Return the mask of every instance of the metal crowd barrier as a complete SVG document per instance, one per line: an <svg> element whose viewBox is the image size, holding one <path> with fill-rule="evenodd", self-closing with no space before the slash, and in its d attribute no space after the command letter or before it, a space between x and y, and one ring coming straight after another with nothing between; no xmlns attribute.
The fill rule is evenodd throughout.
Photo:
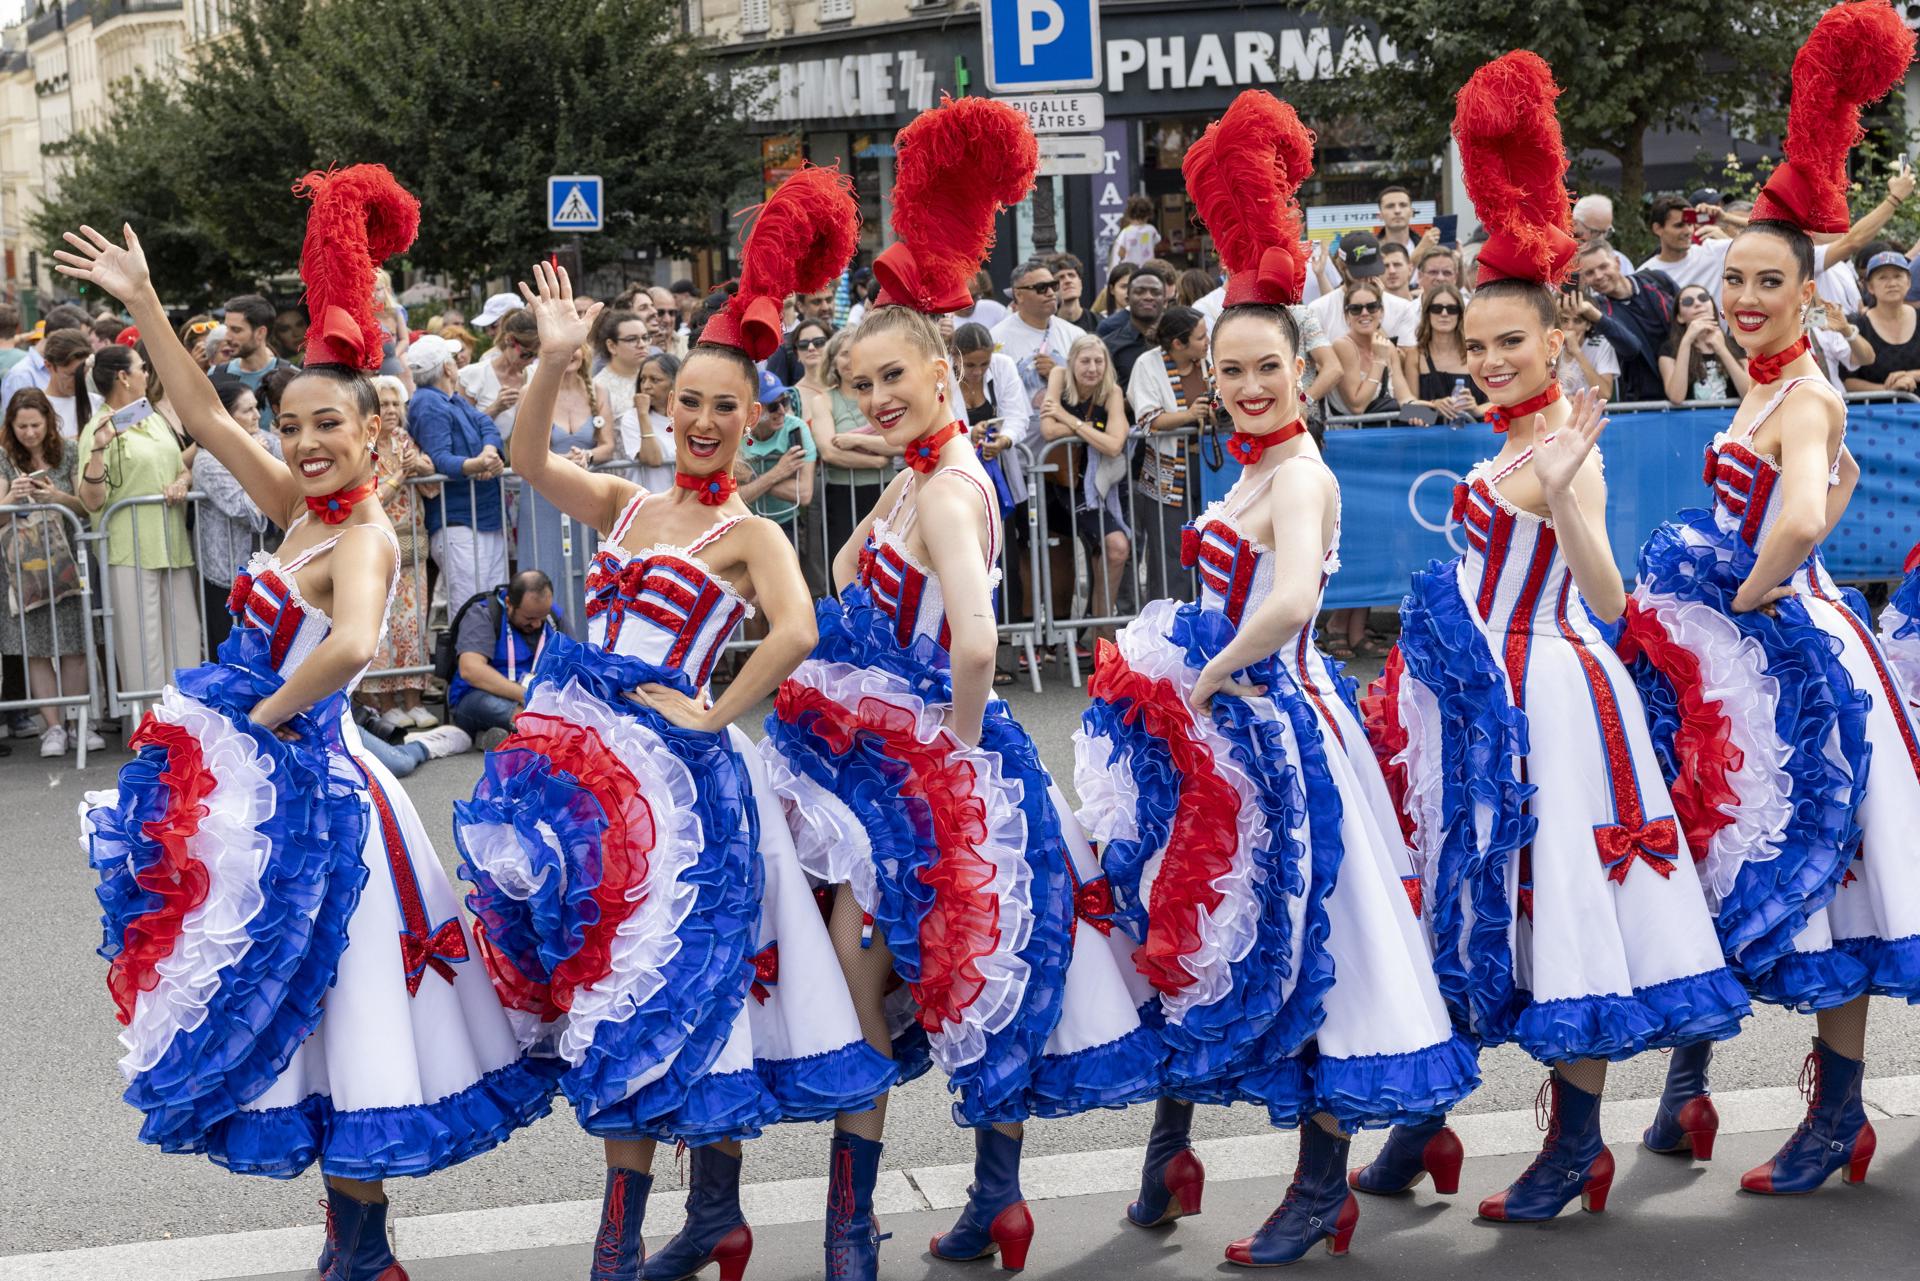
<svg viewBox="0 0 1920 1281"><path fill-rule="evenodd" d="M86 532L79 515L63 505L51 503L0 504L0 528L12 529L15 520L49 516L65 536L73 558L75 578L67 583L56 578L55 559L43 554L35 562L27 553L47 548L23 547L22 535L7 538L8 559L0 571L6 583L7 631L17 644L25 697L0 701L0 713L36 712L46 708L75 710L72 740L77 768L86 767L87 737L94 720L96 691L99 684L97 648L93 636L93 580ZM53 654L29 656L29 621L44 610ZM74 635L63 634L60 593L75 589L79 620ZM85 674L78 689L69 689L61 659L71 656L82 657ZM35 666L44 662L52 680L52 695L36 695ZM29 610L22 604L43 583L45 602Z"/></svg>

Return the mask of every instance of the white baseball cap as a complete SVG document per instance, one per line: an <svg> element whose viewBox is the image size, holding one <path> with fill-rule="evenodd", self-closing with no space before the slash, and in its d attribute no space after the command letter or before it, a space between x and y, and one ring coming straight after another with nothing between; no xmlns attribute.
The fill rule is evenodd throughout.
<svg viewBox="0 0 1920 1281"><path fill-rule="evenodd" d="M507 314L523 305L521 297L515 292L501 292L490 296L481 312L471 321L475 327L482 329L488 328L496 324Z"/></svg>
<svg viewBox="0 0 1920 1281"><path fill-rule="evenodd" d="M427 334L411 343L405 352L404 361L408 369L418 376L424 374L436 374L456 358L456 349L448 340L437 335Z"/></svg>

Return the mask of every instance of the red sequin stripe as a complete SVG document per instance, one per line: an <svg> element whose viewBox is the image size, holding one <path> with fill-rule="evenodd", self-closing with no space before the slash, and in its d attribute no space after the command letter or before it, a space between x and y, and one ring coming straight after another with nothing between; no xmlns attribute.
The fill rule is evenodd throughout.
<svg viewBox="0 0 1920 1281"><path fill-rule="evenodd" d="M553 1010L570 1010L575 992L598 981L611 972L610 948L619 927L648 900L650 859L658 838L653 811L630 770L594 731L550 714L523 711L515 719L514 729L498 750L525 748L545 756L553 770L567 772L600 804L607 821L600 835L600 880L591 893L599 918L585 930L579 949L553 967L549 980Z"/></svg>
<svg viewBox="0 0 1920 1281"><path fill-rule="evenodd" d="M1242 621L1258 558L1251 554L1248 542L1234 535L1233 572L1226 603L1226 615L1236 626Z"/></svg>
<svg viewBox="0 0 1920 1281"><path fill-rule="evenodd" d="M676 667L684 663L694 641L699 635L707 620L722 598L722 592L716 584L708 581L702 588L681 632L665 657L665 666Z"/></svg>
<svg viewBox="0 0 1920 1281"><path fill-rule="evenodd" d="M1344 751L1345 747L1343 736L1313 679L1310 666L1313 656L1310 650L1309 628L1302 628L1298 636L1297 649L1297 663L1303 688L1339 747Z"/></svg>
<svg viewBox="0 0 1920 1281"><path fill-rule="evenodd" d="M689 611L694 608L698 600L698 593L678 578L669 573L648 573L641 591L654 594L685 611ZM657 564L649 568L659 568Z"/></svg>
<svg viewBox="0 0 1920 1281"><path fill-rule="evenodd" d="M289 585L277 574L269 572L259 576L258 584L265 586L280 597L272 620L261 617L271 628L269 659L272 666L277 669L282 665L305 618L304 613L296 602Z"/></svg>
<svg viewBox="0 0 1920 1281"><path fill-rule="evenodd" d="M911 643L926 586L925 576L905 563L893 547L887 546L882 553L896 573L899 586L895 608L895 637L897 642L904 646Z"/></svg>
<svg viewBox="0 0 1920 1281"><path fill-rule="evenodd" d="M1751 546L1757 543L1766 514L1770 497L1779 477L1773 468L1762 463L1756 458L1754 462L1755 470L1751 486L1748 493L1744 519L1741 530L1743 539Z"/></svg>
<svg viewBox="0 0 1920 1281"><path fill-rule="evenodd" d="M1364 727L1394 804L1405 844L1411 850L1415 844L1415 825L1406 804L1410 783L1407 763L1396 759L1409 746L1410 736L1400 712L1400 686L1405 673L1405 658L1396 643L1387 654L1382 674L1368 686L1368 692L1360 701Z"/></svg>
<svg viewBox="0 0 1920 1281"><path fill-rule="evenodd" d="M204 902L211 884L207 868L185 848L209 811L205 801L218 782L206 767L198 741L180 725L158 721L149 713L128 745L133 752L152 744L163 748L167 757L157 779L166 794L166 808L159 818L142 823L142 832L159 846L158 858L133 873L136 886L159 899L159 906L134 918L125 928L109 970L108 985L120 1024L130 1024L139 992L151 990L158 983L158 967L176 948L187 916Z"/></svg>
<svg viewBox="0 0 1920 1281"><path fill-rule="evenodd" d="M972 764L955 754L951 737L943 735L930 744L920 740L914 712L876 697L863 697L855 708L844 707L814 687L789 679L777 693L775 714L788 724L801 724L837 754L849 751L857 738L872 737L886 757L906 767L897 795L918 798L928 806L937 861L919 872L920 883L932 896L919 930L921 977L912 987L923 1029L936 1034L947 1023L959 1022L986 987L978 962L1000 950L999 899L989 889L996 869L977 852L988 838L988 814Z"/></svg>
<svg viewBox="0 0 1920 1281"><path fill-rule="evenodd" d="M743 606L736 603L725 622L716 635L715 641L710 647L701 665L695 685L703 688L708 682L724 645L724 640L740 622L745 612Z"/></svg>
<svg viewBox="0 0 1920 1281"><path fill-rule="evenodd" d="M1516 522L1514 516L1487 494L1486 499L1492 514L1487 539L1486 561L1477 602L1477 609L1483 621L1491 621L1491 615L1499 584L1509 551ZM1484 481L1475 481L1476 490L1487 489Z"/></svg>
<svg viewBox="0 0 1920 1281"><path fill-rule="evenodd" d="M257 625L263 629L271 629L277 621L282 603L289 598L285 585L275 573L268 571L251 581L252 587L260 590L251 591L246 603L251 614ZM277 599L273 596L269 592L277 594Z"/></svg>
<svg viewBox="0 0 1920 1281"><path fill-rule="evenodd" d="M1557 628L1579 661L1599 720L1616 822L1594 826L1596 848L1610 880L1623 884L1636 859L1644 862L1664 878L1671 875L1677 853L1677 826L1673 818L1647 820L1618 702L1609 675L1569 619L1567 610L1572 582L1570 573L1562 582L1556 609Z"/></svg>
<svg viewBox="0 0 1920 1281"><path fill-rule="evenodd" d="M1517 603L1505 629L1504 658L1514 705L1519 710L1525 710L1525 680L1532 639L1532 620L1558 544L1552 527L1540 525L1527 571Z"/></svg>
<svg viewBox="0 0 1920 1281"><path fill-rule="evenodd" d="M1920 778L1920 742L1916 741L1914 726L1875 640L1864 624L1851 609L1827 595L1820 581L1818 569L1808 572L1809 589L1813 596L1831 606L1845 621L1860 641L1873 665L1889 710L1895 720L1916 776Z"/></svg>
<svg viewBox="0 0 1920 1281"><path fill-rule="evenodd" d="M1212 750L1201 737L1187 701L1169 680L1151 680L1128 665L1116 646L1102 639L1096 646L1095 673L1088 686L1089 696L1120 707L1126 723L1137 724L1166 745L1180 779L1175 811L1149 905L1149 926L1145 941L1131 955L1139 973L1161 993L1176 995L1196 982L1183 961L1201 946L1198 918L1217 910L1224 897L1213 884L1231 869L1238 842L1236 817L1245 801L1218 772Z"/></svg>
<svg viewBox="0 0 1920 1281"><path fill-rule="evenodd" d="M677 612L655 601L642 598L626 606L624 610L633 612L654 623L671 635L679 636L688 621L688 615Z"/></svg>
<svg viewBox="0 0 1920 1281"><path fill-rule="evenodd" d="M1674 754L1680 768L1669 789L1695 863L1705 861L1712 838L1734 821L1725 808L1739 805L1739 798L1728 780L1745 764L1741 750L1731 740L1732 728L1720 701L1705 697L1705 681L1697 656L1668 636L1656 613L1629 595L1616 650L1625 662L1643 658L1675 689L1680 720L1674 736Z"/></svg>
<svg viewBox="0 0 1920 1281"><path fill-rule="evenodd" d="M400 904L404 928L399 937L409 996L416 995L428 967L453 984L455 975L450 962L468 959L469 951L457 914L438 927L432 927L398 822L382 785L370 772L365 774L369 797L377 815L396 896Z"/></svg>

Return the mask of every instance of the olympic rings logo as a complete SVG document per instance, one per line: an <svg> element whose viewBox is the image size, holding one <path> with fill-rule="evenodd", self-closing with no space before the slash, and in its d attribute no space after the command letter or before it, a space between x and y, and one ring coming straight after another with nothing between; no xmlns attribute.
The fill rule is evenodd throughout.
<svg viewBox="0 0 1920 1281"><path fill-rule="evenodd" d="M1422 472L1411 482L1407 497L1408 510L1416 523L1424 530L1444 535L1454 553L1464 555L1466 548L1458 533L1460 525L1451 518L1454 488L1464 479L1459 475L1443 467ZM1423 487L1434 478L1443 478L1445 482L1443 503L1439 510L1441 515L1437 523L1423 513L1421 504Z"/></svg>

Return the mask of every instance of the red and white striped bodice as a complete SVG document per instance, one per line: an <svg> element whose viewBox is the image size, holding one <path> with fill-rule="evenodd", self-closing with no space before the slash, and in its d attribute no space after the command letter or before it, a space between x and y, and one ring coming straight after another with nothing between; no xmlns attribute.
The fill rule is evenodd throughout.
<svg viewBox="0 0 1920 1281"><path fill-rule="evenodd" d="M894 621L895 641L906 646L917 636L929 636L944 649L950 644L950 630L939 578L908 551L907 539L917 518L917 504L896 527L894 523L909 493L924 481L917 477L904 487L889 515L876 519L860 556L857 580L871 595L874 605ZM988 542L986 552L991 584L996 589L1000 581L998 512L994 496L984 483L964 470L947 469L979 491L988 515Z"/></svg>
<svg viewBox="0 0 1920 1281"><path fill-rule="evenodd" d="M1754 436L1792 389L1806 382L1827 388L1826 380L1814 375L1784 381L1753 421L1738 435L1730 430L1717 435L1707 450L1705 479L1713 491L1713 509L1716 525L1725 533L1735 533L1756 552L1778 511L1777 493L1781 470L1777 460L1754 449ZM1828 477L1829 486L1839 484L1837 457Z"/></svg>
<svg viewBox="0 0 1920 1281"><path fill-rule="evenodd" d="M1531 460L1531 446L1496 472L1491 459L1476 465L1455 491L1454 518L1462 524L1468 544L1459 576L1460 589L1479 623L1489 632L1511 634L1534 632L1560 636L1562 621L1569 618L1568 601L1580 601L1567 562L1560 553L1552 521L1516 507L1502 496L1498 485ZM1585 623L1588 614L1583 605L1570 614Z"/></svg>
<svg viewBox="0 0 1920 1281"><path fill-rule="evenodd" d="M685 548L660 543L641 551L630 551L621 544L641 506L655 495L642 491L630 502L591 561L585 585L588 642L611 652L687 673L696 689L706 686L718 657L744 620L753 614L753 607L699 558L700 551L734 528L745 516L723 519Z"/></svg>
<svg viewBox="0 0 1920 1281"><path fill-rule="evenodd" d="M290 677L331 631L333 622L325 612L306 602L299 592L297 573L320 555L332 549L348 531L344 529L301 553L293 561L283 564L276 552L256 551L236 575L226 608L240 626L264 630L269 636L269 663L283 677ZM398 578L398 544L391 530L376 525L395 548L396 564L388 585L387 606L390 610ZM304 513L287 528L289 536L306 518ZM347 685L349 692L358 685L364 670ZM384 635L388 617L383 613L380 633Z"/></svg>
<svg viewBox="0 0 1920 1281"><path fill-rule="evenodd" d="M1201 606L1223 612L1237 628L1268 597L1275 582L1275 552L1245 533L1239 522L1246 510L1265 493L1277 471L1275 467L1241 492L1243 481L1182 529L1182 564L1198 573ZM1340 524L1336 515L1333 539L1322 560L1321 589L1339 568Z"/></svg>

